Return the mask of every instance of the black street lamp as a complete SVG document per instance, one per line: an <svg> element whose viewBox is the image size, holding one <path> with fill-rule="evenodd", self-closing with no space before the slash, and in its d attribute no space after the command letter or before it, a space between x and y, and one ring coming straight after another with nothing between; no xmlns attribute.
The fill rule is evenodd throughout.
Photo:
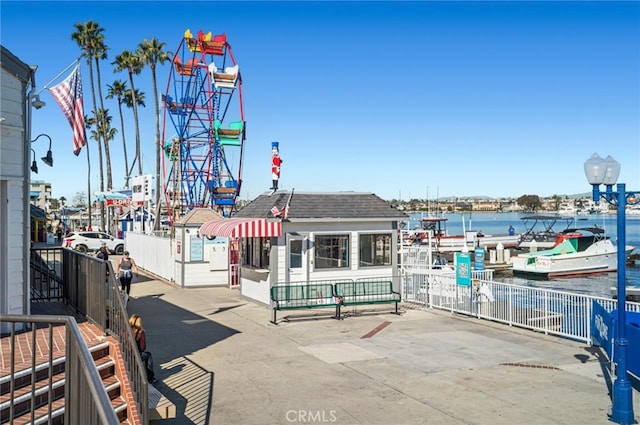
<svg viewBox="0 0 640 425"><path fill-rule="evenodd" d="M47 165L51 167L53 166L53 162L51 146L52 140L50 136L46 134L42 133L43 134L38 135L35 139L30 142L33 143L43 136L49 139L49 147L46 156L41 158L42 161Z"/></svg>
<svg viewBox="0 0 640 425"><path fill-rule="evenodd" d="M591 158L584 163L584 170L588 181L593 187L593 201L597 204L601 198L617 208L617 333L615 339L615 357L617 357L616 379L613 388L613 403L610 421L626 425L635 423L633 408L632 389L627 370L627 353L628 343L626 328L626 285L625 281L626 273L626 205L640 204L640 198L635 198L640 192L626 191L625 183L618 183L615 192L612 187L617 181L620 171L620 163L608 155L604 160L595 152ZM605 185L605 192L600 192L600 184Z"/></svg>
<svg viewBox="0 0 640 425"><path fill-rule="evenodd" d="M37 174L38 172L38 167L37 162L35 156L35 152L33 148L31 148L31 150L33 153L33 160L31 166L31 171Z"/></svg>

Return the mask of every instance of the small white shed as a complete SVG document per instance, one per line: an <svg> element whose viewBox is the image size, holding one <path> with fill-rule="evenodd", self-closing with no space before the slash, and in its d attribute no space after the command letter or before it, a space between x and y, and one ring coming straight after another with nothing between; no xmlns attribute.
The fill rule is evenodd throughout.
<svg viewBox="0 0 640 425"><path fill-rule="evenodd" d="M204 236L236 237L242 239L239 271L240 287L242 295L264 304L270 305L270 289L273 284L284 282L290 283L323 280L354 279L372 277L394 278L395 289L400 290L397 278L398 262L398 231L401 222L408 219L407 214L394 208L386 201L372 193L341 192L329 193L314 193L279 191L273 194L264 193L236 213L233 218L207 222L200 227L199 233Z"/></svg>

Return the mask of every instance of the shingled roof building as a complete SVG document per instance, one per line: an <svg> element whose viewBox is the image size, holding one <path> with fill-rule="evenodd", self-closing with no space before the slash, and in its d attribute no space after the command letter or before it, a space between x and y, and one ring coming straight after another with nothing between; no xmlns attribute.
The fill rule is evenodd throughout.
<svg viewBox="0 0 640 425"><path fill-rule="evenodd" d="M337 279L353 279L369 277L391 277L397 275L397 244L399 223L408 219L406 214L390 206L388 202L372 193L338 192L334 193L314 193L279 191L271 195L263 193L235 214L233 218L204 223L199 232L206 236L229 236L242 238L239 273L240 285L242 295L268 305L270 301L270 287L275 284Z"/></svg>

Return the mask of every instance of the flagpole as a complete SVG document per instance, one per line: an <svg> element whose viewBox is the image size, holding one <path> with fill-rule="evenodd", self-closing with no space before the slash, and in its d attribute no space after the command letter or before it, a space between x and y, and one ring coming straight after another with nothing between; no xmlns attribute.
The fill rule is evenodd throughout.
<svg viewBox="0 0 640 425"><path fill-rule="evenodd" d="M69 69L78 63L81 59L81 57L79 57L76 59L69 65L46 84L43 86L41 90L34 94L38 95L48 88L49 85L55 81Z"/></svg>
<svg viewBox="0 0 640 425"><path fill-rule="evenodd" d="M283 212L283 219L285 219L285 221L288 217L290 202L292 198L295 188L292 188L291 192L289 196L288 200Z"/></svg>

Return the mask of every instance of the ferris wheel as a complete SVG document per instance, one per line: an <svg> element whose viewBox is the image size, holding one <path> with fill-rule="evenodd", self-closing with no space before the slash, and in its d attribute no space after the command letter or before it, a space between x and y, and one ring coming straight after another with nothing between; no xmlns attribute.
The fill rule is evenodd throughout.
<svg viewBox="0 0 640 425"><path fill-rule="evenodd" d="M215 35L200 32L195 36L187 29L174 55L166 92L162 97L163 112L163 167L164 195L171 222L194 208L212 208L227 218L233 213L240 190L243 154L245 138L245 121L242 96L242 82L239 68L225 34Z"/></svg>

